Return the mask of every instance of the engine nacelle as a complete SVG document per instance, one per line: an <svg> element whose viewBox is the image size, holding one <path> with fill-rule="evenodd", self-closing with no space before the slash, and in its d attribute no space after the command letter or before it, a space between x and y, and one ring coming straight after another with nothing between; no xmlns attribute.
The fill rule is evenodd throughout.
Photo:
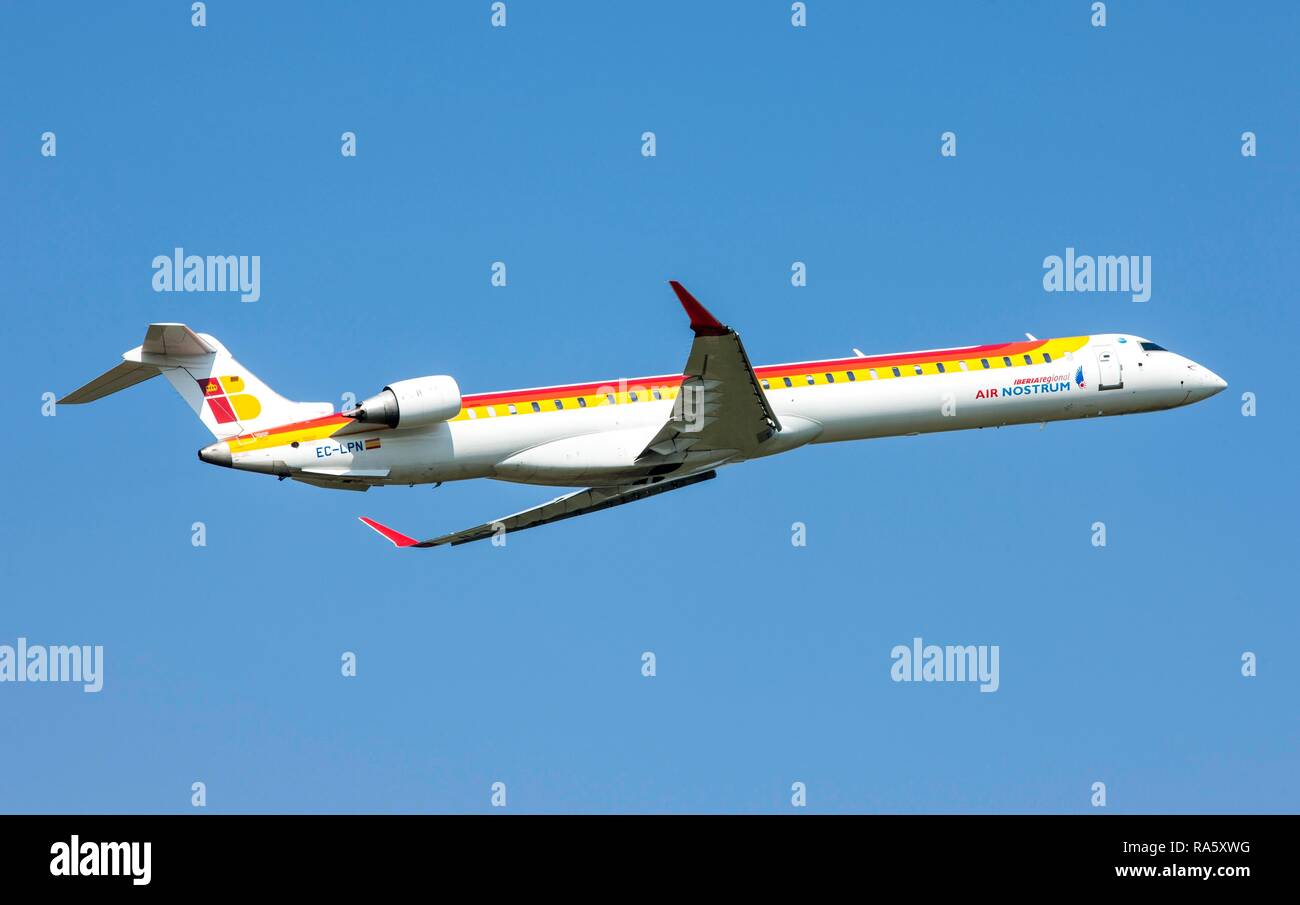
<svg viewBox="0 0 1300 905"><path fill-rule="evenodd" d="M392 428L407 428L447 421L457 416L461 412L462 401L458 384L451 376L437 375L398 381L386 386L381 393L367 399L353 410L342 413L363 423L384 424Z"/></svg>

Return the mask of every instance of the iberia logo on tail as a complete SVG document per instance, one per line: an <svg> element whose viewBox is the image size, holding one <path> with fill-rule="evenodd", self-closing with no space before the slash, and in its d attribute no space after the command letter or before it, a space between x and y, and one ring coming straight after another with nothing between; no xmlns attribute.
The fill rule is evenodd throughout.
<svg viewBox="0 0 1300 905"><path fill-rule="evenodd" d="M239 420L251 420L257 418L261 411L261 404L255 396L244 393L245 387L243 379L238 376L224 376L198 379L197 382L204 395L210 410L219 425Z"/></svg>

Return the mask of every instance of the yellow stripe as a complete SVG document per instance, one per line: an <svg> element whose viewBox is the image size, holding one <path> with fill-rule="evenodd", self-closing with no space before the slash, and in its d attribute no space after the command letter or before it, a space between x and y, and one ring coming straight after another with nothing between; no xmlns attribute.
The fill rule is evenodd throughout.
<svg viewBox="0 0 1300 905"><path fill-rule="evenodd" d="M328 438L347 424L339 423L292 431L270 432L239 438L233 438L227 441L232 452L245 452L285 445L294 442L309 442Z"/></svg>
<svg viewBox="0 0 1300 905"><path fill-rule="evenodd" d="M970 373L1007 368L1004 357L1010 357L1010 367L1025 367L1024 354L1030 354L1032 366L1045 365L1044 352L1052 357L1052 364L1064 364L1070 354L1082 348L1091 337L1081 336L1048 339L1031 353L1023 352L1008 356L999 355L987 357L989 368L982 367L981 358L938 357L933 361L898 365L846 367L829 372L835 384L864 381L894 379L893 367L898 367L900 377L917 376L916 364L920 365L922 376L939 375L938 364L944 364L944 374ZM463 410L452 421L509 416L512 404L516 414L535 414L531 401L474 406ZM577 396L559 397L565 412L610 404L606 394L586 394L586 407L579 405ZM790 388L827 385L826 371L789 375ZM636 389L638 402L653 401L653 390L659 389L663 400L676 399L678 387L647 387ZM768 389L786 389L785 378L763 378L762 384ZM613 393L614 404L632 404L631 389ZM554 399L536 400L541 413L557 411ZM854 372L854 381L849 381L848 371ZM966 361L967 370L961 370L961 361ZM326 433L309 438L316 439L330 434ZM263 448L259 445L239 449ZM875 370L876 378L869 376Z"/></svg>

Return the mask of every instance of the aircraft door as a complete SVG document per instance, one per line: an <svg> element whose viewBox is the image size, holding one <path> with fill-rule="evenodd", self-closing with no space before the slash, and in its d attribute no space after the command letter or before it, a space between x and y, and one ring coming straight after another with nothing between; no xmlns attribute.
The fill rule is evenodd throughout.
<svg viewBox="0 0 1300 905"><path fill-rule="evenodd" d="M1116 352L1112 346L1104 345L1096 347L1097 362L1099 369L1099 390L1123 388L1122 366Z"/></svg>

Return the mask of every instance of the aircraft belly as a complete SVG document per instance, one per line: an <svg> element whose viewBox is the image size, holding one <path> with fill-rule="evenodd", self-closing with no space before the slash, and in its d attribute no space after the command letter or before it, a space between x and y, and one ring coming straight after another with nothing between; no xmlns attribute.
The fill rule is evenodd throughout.
<svg viewBox="0 0 1300 905"><path fill-rule="evenodd" d="M641 427L592 433L567 437L542 443L508 456L495 464L493 476L504 480L565 486L603 479L614 481L645 473L645 466L637 463L638 457L657 429L653 424Z"/></svg>

